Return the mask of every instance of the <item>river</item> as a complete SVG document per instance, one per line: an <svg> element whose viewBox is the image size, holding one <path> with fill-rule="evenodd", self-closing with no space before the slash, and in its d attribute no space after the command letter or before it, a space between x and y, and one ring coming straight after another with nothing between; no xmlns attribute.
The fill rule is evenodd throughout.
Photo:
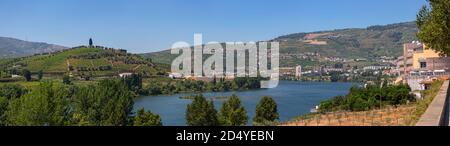
<svg viewBox="0 0 450 146"><path fill-rule="evenodd" d="M249 119L249 125L251 125L255 112L256 105L263 96L272 96L278 105L278 111L280 115L280 121L287 121L299 116L307 113L322 101L338 95L346 95L351 87L358 84L352 83L341 83L319 82L307 82L285 81L280 81L278 88L253 90L238 92L225 92L203 93L207 98L214 100L215 107L219 110L224 99L211 98L216 97L228 96L235 94L239 96L248 113ZM177 94L175 95L149 96L140 97L135 100L134 110L136 110L142 107L155 113L160 115L164 126L186 126L185 114L186 108L191 101L190 99L181 99L178 97L194 94Z"/></svg>

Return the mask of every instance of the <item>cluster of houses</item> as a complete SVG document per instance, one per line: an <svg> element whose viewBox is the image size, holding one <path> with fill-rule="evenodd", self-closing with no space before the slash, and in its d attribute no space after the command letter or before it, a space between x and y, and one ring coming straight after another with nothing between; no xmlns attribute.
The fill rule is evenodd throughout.
<svg viewBox="0 0 450 146"><path fill-rule="evenodd" d="M396 82L401 84L401 82L406 83L414 90L424 90L428 89L433 80L448 80L450 69L450 57L442 56L437 52L422 43L417 41L412 41L414 42L404 44L403 51L403 55L398 58L395 63L396 67L394 71L399 77Z"/></svg>

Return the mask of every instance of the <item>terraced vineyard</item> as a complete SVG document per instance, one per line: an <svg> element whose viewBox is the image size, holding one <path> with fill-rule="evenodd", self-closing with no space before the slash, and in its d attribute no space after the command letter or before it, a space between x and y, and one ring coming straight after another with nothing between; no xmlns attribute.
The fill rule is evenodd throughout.
<svg viewBox="0 0 450 146"><path fill-rule="evenodd" d="M0 66L4 72L18 72L25 69L30 70L33 74L43 70L44 74L57 75L69 74L74 76L83 77L89 76L90 77L105 77L118 75L119 73L128 72L142 73L150 76L158 73L165 72L162 68L158 67L149 60L143 59L141 56L128 53L124 50L99 47L79 47L52 53L48 53L26 57L11 59L6 59L0 60Z"/></svg>

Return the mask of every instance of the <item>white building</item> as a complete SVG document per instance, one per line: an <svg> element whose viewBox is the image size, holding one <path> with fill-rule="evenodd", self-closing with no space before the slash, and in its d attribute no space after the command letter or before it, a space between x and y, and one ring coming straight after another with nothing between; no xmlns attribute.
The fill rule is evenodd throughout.
<svg viewBox="0 0 450 146"><path fill-rule="evenodd" d="M22 76L18 75L13 74L13 75L10 76L13 78L20 78Z"/></svg>
<svg viewBox="0 0 450 146"><path fill-rule="evenodd" d="M384 70L391 69L391 67L389 66L367 66L362 69L366 71L369 70Z"/></svg>
<svg viewBox="0 0 450 146"><path fill-rule="evenodd" d="M169 76L169 78L176 79L184 78L182 77L184 76L180 73L170 73Z"/></svg>
<svg viewBox="0 0 450 146"><path fill-rule="evenodd" d="M295 76L297 79L301 78L302 74L302 69L301 65L299 65L294 69L296 70L295 75Z"/></svg>
<svg viewBox="0 0 450 146"><path fill-rule="evenodd" d="M122 73L118 75L120 76L119 77L123 78L124 77L128 77L134 74L132 73Z"/></svg>

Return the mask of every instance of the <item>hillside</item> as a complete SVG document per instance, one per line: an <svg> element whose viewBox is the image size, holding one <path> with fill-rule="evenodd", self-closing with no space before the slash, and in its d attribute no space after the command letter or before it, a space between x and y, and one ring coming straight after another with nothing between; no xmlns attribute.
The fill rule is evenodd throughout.
<svg viewBox="0 0 450 146"><path fill-rule="evenodd" d="M324 31L308 33L299 33L282 36L275 39L274 40L281 42L281 53L319 52L321 55L351 58L373 58L379 56L400 56L403 43L410 42L417 39L416 34L418 30L416 26L415 22L409 22L405 23L401 23L382 26L372 26L362 29L345 29L329 31Z"/></svg>
<svg viewBox="0 0 450 146"><path fill-rule="evenodd" d="M283 61L280 65L284 67L293 66L297 64L306 65L316 64L319 60L314 57L318 55L322 56L339 58L352 59L364 58L369 60L370 62L382 56L397 57L401 55L403 43L410 42L417 39L416 34L418 30L414 21L413 22L400 23L380 26L381 25L366 27L368 28L356 28L314 32L306 33L298 33L281 36L272 40L280 42L280 51ZM166 51L144 54L145 57L150 57L155 62L170 64L171 60L177 56L175 55L171 55L169 51Z"/></svg>
<svg viewBox="0 0 450 146"><path fill-rule="evenodd" d="M27 69L34 73L42 70L44 74L55 75L71 74L78 77L97 77L116 76L120 73L127 72L132 72L143 73L146 75L155 75L159 72L164 72L163 70L148 60L143 59L141 56L128 53L124 50L99 47L87 47L83 46L60 51L19 58L9 59L4 59L0 60L0 67L4 70L8 70L12 72L18 72L23 69Z"/></svg>
<svg viewBox="0 0 450 146"><path fill-rule="evenodd" d="M4 37L0 37L0 58L7 58L20 57L27 56L39 53L52 52L62 50L68 48L62 46L50 44L37 42L30 42L17 39Z"/></svg>

